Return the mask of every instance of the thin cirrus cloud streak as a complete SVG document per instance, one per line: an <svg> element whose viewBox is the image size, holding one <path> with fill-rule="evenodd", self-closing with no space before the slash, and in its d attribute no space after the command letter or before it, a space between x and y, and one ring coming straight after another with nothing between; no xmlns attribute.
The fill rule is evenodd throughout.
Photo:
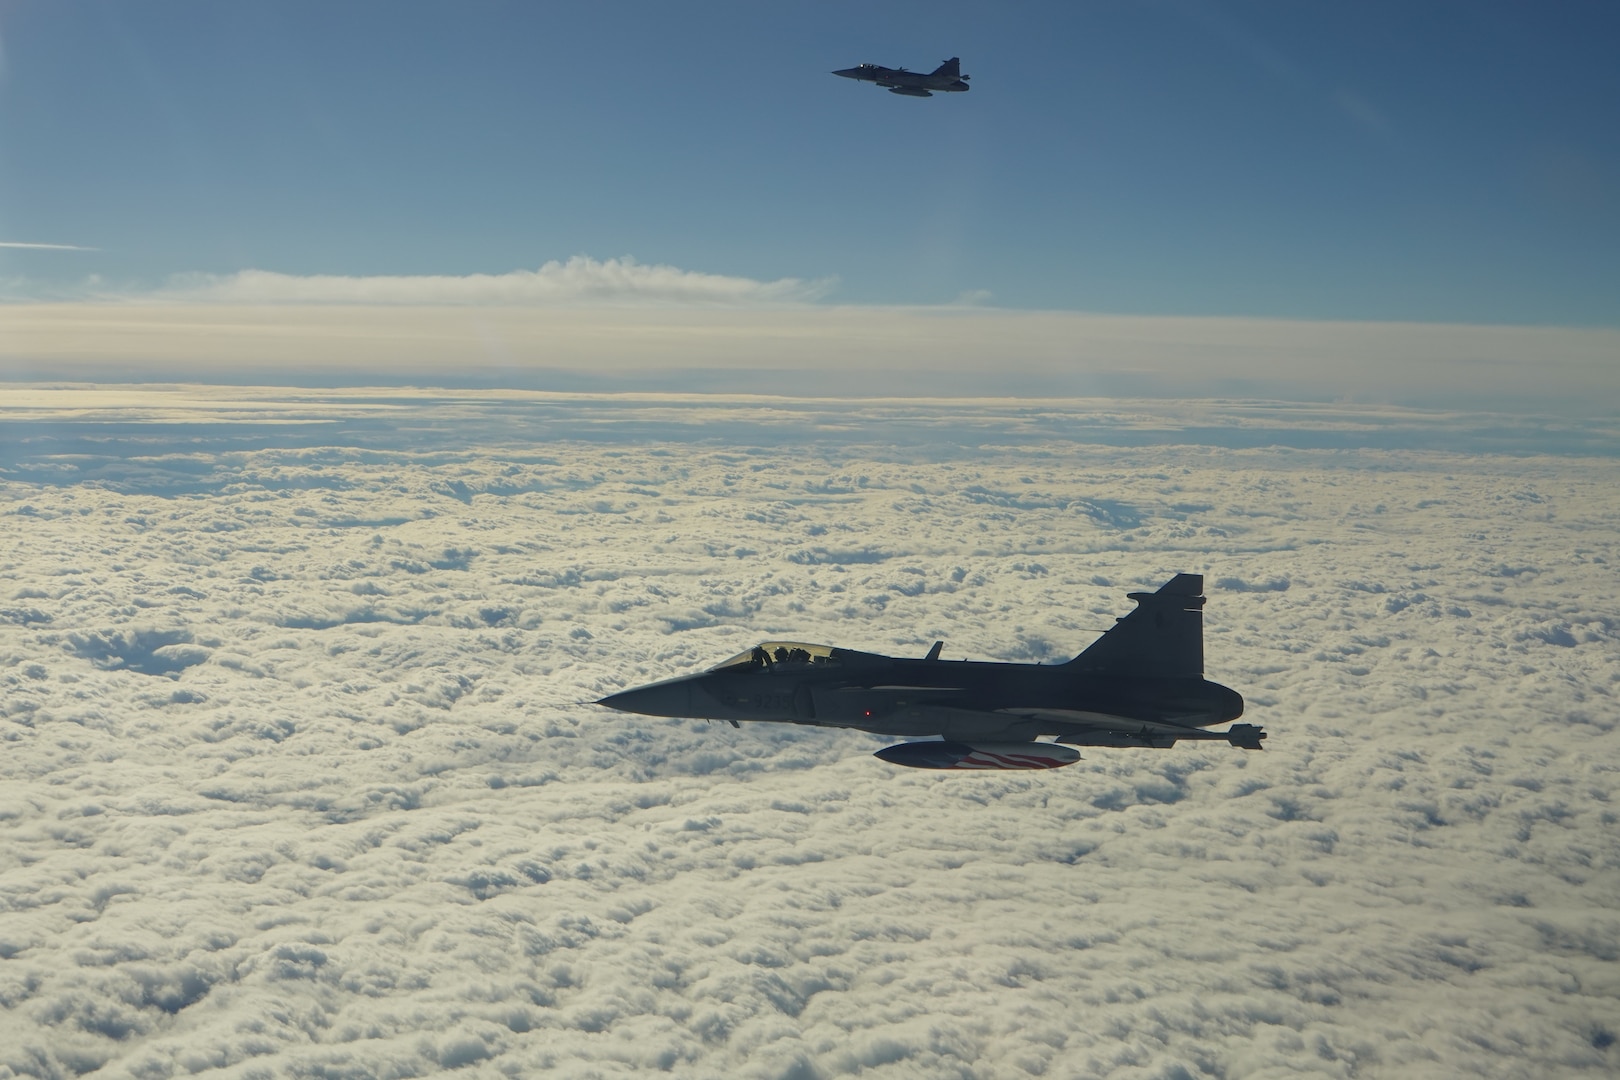
<svg viewBox="0 0 1620 1080"><path fill-rule="evenodd" d="M101 249L86 246L63 244L11 241L0 241L0 248L9 249L38 250L87 252L97 251Z"/></svg>

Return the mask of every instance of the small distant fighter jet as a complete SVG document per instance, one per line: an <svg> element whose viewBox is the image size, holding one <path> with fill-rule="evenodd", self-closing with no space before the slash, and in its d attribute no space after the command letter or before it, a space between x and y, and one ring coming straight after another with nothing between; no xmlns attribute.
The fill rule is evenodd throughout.
<svg viewBox="0 0 1620 1080"><path fill-rule="evenodd" d="M892 69L879 65L863 63L855 67L832 71L835 75L860 81L871 81L895 94L914 97L931 97L933 91L950 92L964 92L971 89L968 83L970 76L960 75L960 58L952 57L931 73L926 74L909 72L906 68Z"/></svg>
<svg viewBox="0 0 1620 1080"><path fill-rule="evenodd" d="M923 659L898 658L822 645L770 640L705 671L605 696L598 704L643 715L786 723L848 728L901 737L939 736L940 740L903 743L878 750L876 756L892 764L933 769L1039 769L1065 766L1081 758L1074 746L1167 748L1182 740L1214 740L1257 751L1266 735L1257 725L1235 724L1223 732L1204 729L1241 717L1245 701L1236 691L1203 679L1202 575L1179 574L1155 592L1128 594L1139 605L1072 661L1055 665L941 660L942 642L936 642Z"/></svg>

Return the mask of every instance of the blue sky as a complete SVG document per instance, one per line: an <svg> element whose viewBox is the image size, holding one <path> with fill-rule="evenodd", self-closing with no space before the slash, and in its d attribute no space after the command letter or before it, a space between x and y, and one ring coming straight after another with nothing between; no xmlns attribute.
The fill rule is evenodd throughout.
<svg viewBox="0 0 1620 1080"><path fill-rule="evenodd" d="M966 296L1004 307L1120 313L1620 326L1620 66L1612 63L1620 10L1611 4L1213 3L641 3L211 2L50 0L0 6L0 241L88 246L95 251L0 248L0 273L13 295L62 287L94 275L115 288L157 285L173 274L455 275L506 272L576 255L619 257L756 280L836 278L829 300L849 304L940 304ZM960 54L974 92L915 101L830 76L830 69L866 61L925 68Z"/></svg>

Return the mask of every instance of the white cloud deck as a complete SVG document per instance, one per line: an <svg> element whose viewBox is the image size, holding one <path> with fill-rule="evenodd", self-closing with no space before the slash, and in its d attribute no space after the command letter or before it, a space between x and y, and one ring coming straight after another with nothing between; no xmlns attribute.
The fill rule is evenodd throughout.
<svg viewBox="0 0 1620 1080"><path fill-rule="evenodd" d="M1612 698L1620 684L1620 512L1610 459L1374 450L1082 445L1057 434L1096 417L974 422L949 456L862 442L882 426L784 443L642 427L632 409L571 415L562 403L521 452L478 444L482 421L399 407L364 447L329 447L313 424L277 450L232 449L230 431L111 415L36 453L15 442L0 496L6 544L0 614L0 1065L29 1076L55 1071L414 1074L467 1064L534 1074L975 1076L1286 1072L1611 1075L1618 1064L1612 973L1620 927L1619 769ZM1070 656L1113 620L1121 592L1181 568L1209 574L1209 644L1272 736L1267 750L1094 751L1077 766L1045 775L897 775L867 756L881 741L857 734L635 720L568 704L723 658L761 637L793 637L1001 659ZM951 427L957 414L911 405L904 431ZM617 433L600 444L578 438L593 416Z"/></svg>

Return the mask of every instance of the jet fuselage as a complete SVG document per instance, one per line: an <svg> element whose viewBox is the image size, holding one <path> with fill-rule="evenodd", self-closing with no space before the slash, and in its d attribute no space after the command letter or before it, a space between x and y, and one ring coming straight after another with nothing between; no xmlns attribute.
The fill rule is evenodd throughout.
<svg viewBox="0 0 1620 1080"><path fill-rule="evenodd" d="M929 97L934 92L965 92L971 89L966 77L960 75L958 58L951 58L932 73L912 72L903 68L893 69L880 65L864 63L851 68L835 70L832 74L854 80L872 82L902 96Z"/></svg>
<svg viewBox="0 0 1620 1080"><path fill-rule="evenodd" d="M1056 665L908 659L833 649L838 667L779 661L741 670L725 668L668 680L606 697L601 703L617 709L651 715L735 721L760 721L849 728L897 736L939 735L959 739L1033 739L1042 735L1064 735L1078 726L1121 732L1140 731L1142 721L1199 729L1239 718L1244 710L1241 696L1228 688L1198 677L1149 680L1091 674Z"/></svg>
<svg viewBox="0 0 1620 1080"><path fill-rule="evenodd" d="M1244 700L1236 691L1203 678L1202 575L1179 574L1154 592L1129 593L1138 606L1073 660L1054 665L942 660L940 641L922 659L898 658L850 649L786 641L768 641L704 671L619 692L599 700L602 705L643 715L794 724L853 729L900 737L939 737L944 742L917 749L890 746L879 754L892 763L927 768L1054 768L1078 759L1077 753L1035 741L1046 735L1069 745L1167 748L1183 740L1219 740L1247 749L1260 749L1266 734L1257 726L1235 723L1226 731L1205 730L1243 716Z"/></svg>

